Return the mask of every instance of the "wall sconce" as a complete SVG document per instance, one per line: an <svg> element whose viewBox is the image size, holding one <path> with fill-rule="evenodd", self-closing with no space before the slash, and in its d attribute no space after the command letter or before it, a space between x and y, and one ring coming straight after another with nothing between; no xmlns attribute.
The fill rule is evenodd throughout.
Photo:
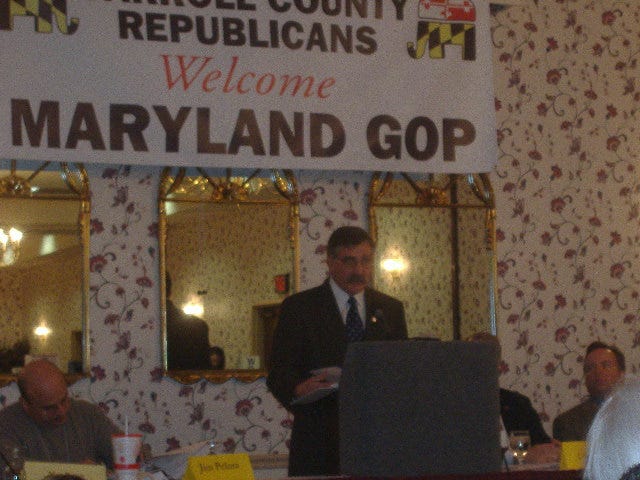
<svg viewBox="0 0 640 480"><path fill-rule="evenodd" d="M382 270L390 274L393 279L397 279L400 274L407 269L408 265L402 258L398 257L390 257L382 260L381 265Z"/></svg>
<svg viewBox="0 0 640 480"><path fill-rule="evenodd" d="M43 256L50 254L56 251L57 249L55 236L52 234L45 234L42 239L40 247L40 255Z"/></svg>
<svg viewBox="0 0 640 480"><path fill-rule="evenodd" d="M52 333L50 328L46 326L44 322L34 329L34 333L36 336L44 339L45 338Z"/></svg>
<svg viewBox="0 0 640 480"><path fill-rule="evenodd" d="M187 315L193 315L198 317L202 317L204 313L204 309L203 305L201 301L197 299L195 300L193 299L188 302L184 304L182 308L183 312Z"/></svg>
<svg viewBox="0 0 640 480"><path fill-rule="evenodd" d="M12 227L7 233L0 227L0 266L4 266L13 264L17 260L21 243L24 234L19 230Z"/></svg>

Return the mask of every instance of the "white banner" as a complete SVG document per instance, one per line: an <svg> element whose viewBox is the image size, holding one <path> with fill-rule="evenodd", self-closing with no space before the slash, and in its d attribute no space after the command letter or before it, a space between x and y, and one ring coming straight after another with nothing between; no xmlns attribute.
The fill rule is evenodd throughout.
<svg viewBox="0 0 640 480"><path fill-rule="evenodd" d="M462 173L491 171L497 157L488 1L475 0L0 0L0 74L3 80L0 107L0 157L7 158L127 164Z"/></svg>

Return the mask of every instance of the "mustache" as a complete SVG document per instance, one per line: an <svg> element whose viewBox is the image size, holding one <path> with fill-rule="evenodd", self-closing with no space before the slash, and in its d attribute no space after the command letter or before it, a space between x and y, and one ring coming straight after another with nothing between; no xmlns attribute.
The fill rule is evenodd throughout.
<svg viewBox="0 0 640 480"><path fill-rule="evenodd" d="M366 278L365 280L364 276L357 274L352 274L347 278L347 282L350 283L366 283Z"/></svg>

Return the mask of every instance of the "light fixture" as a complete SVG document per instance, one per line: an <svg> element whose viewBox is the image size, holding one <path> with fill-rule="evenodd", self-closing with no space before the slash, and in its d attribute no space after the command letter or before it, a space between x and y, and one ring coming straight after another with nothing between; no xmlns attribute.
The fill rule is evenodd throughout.
<svg viewBox="0 0 640 480"><path fill-rule="evenodd" d="M48 255L55 252L57 249L56 243L56 239L55 235L51 234L44 234L40 246L40 255L43 256Z"/></svg>
<svg viewBox="0 0 640 480"><path fill-rule="evenodd" d="M41 337L47 337L51 332L51 328L47 327L45 323L41 323L38 327L35 328L34 333L36 336Z"/></svg>
<svg viewBox="0 0 640 480"><path fill-rule="evenodd" d="M185 304L184 304L182 309L184 313L188 315L192 315L202 317L204 310L202 303L194 301L191 301Z"/></svg>
<svg viewBox="0 0 640 480"><path fill-rule="evenodd" d="M13 264L17 260L23 235L21 231L12 227L6 232L0 227L0 266L5 266Z"/></svg>
<svg viewBox="0 0 640 480"><path fill-rule="evenodd" d="M407 269L407 264L403 258L397 256L384 258L381 262L381 266L382 270L390 274L393 278L397 278L400 273Z"/></svg>

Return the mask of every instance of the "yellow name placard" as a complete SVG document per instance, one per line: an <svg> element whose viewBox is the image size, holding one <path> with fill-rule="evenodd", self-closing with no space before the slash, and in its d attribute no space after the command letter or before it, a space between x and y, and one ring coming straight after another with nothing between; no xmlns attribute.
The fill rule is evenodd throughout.
<svg viewBox="0 0 640 480"><path fill-rule="evenodd" d="M106 467L103 465L94 465L75 463L43 462L39 461L25 461L23 472L25 480L41 480L58 476L72 476L84 480L107 480Z"/></svg>
<svg viewBox="0 0 640 480"><path fill-rule="evenodd" d="M580 470L584 468L587 448L585 441L570 441L566 442L561 442L559 470Z"/></svg>
<svg viewBox="0 0 640 480"><path fill-rule="evenodd" d="M182 480L254 480L254 475L248 454L223 454L221 455L215 455L197 456L189 457L186 471Z"/></svg>

